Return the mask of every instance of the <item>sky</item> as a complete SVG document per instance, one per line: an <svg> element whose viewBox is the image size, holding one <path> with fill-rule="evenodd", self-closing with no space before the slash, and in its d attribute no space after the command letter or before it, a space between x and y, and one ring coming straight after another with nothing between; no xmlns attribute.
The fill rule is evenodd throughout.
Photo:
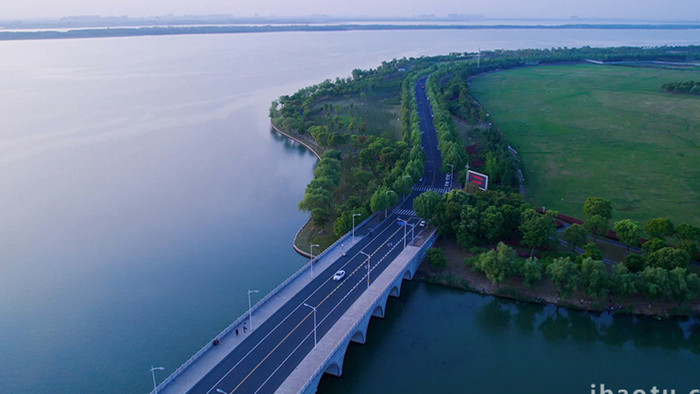
<svg viewBox="0 0 700 394"><path fill-rule="evenodd" d="M0 19L57 18L67 16L85 15L142 17L146 16L226 14L236 16L305 16L316 14L339 16L364 16L389 17L427 15L445 16L450 13L483 15L488 18L565 19L572 17L650 20L700 20L700 0L198 0L0 0Z"/></svg>

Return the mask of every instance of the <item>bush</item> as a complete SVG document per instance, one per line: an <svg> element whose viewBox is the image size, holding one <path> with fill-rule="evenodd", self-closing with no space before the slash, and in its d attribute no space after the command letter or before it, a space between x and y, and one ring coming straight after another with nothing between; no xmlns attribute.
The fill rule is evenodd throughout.
<svg viewBox="0 0 700 394"><path fill-rule="evenodd" d="M442 249L433 248L429 248L427 252L426 259L427 263L433 268L436 269L445 268L447 260Z"/></svg>

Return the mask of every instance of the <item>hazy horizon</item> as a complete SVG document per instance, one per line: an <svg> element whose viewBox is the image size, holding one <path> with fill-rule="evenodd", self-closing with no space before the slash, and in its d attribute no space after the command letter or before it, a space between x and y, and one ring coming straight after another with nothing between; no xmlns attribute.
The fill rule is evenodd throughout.
<svg viewBox="0 0 700 394"><path fill-rule="evenodd" d="M445 0L435 4L410 0L386 0L379 2L367 0L296 0L292 6L276 0L238 0L234 2L223 0L152 0L145 3L141 0L108 0L97 2L89 0L25 0L21 2L3 2L0 6L0 20L36 19L55 19L73 16L92 16L111 17L126 16L134 18L165 16L199 16L222 15L234 17L307 17L315 15L322 15L338 18L392 18L426 16L445 17L449 14L476 15L489 19L603 19L661 21L699 21L700 0L595 0L568 2L557 0L496 0L486 3L474 0Z"/></svg>

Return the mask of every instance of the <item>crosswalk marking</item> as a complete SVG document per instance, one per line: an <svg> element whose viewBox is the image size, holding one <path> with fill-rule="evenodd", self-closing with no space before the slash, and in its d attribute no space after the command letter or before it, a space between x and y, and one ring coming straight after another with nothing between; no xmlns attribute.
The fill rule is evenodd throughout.
<svg viewBox="0 0 700 394"><path fill-rule="evenodd" d="M421 192L430 191L435 191L441 194L445 194L449 192L449 189L443 188L438 188L426 186L416 186L415 185L414 190Z"/></svg>
<svg viewBox="0 0 700 394"><path fill-rule="evenodd" d="M413 216L417 216L415 212L415 211L408 209L396 209L393 211L399 215Z"/></svg>

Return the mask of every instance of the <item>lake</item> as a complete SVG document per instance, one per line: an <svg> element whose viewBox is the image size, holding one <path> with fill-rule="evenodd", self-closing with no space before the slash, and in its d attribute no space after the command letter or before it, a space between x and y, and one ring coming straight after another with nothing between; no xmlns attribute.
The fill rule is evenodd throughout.
<svg viewBox="0 0 700 394"><path fill-rule="evenodd" d="M292 237L309 216L296 210L316 161L310 153L271 132L267 115L271 100L328 78L349 76L352 69L373 67L393 58L504 48L642 45L683 45L700 43L700 30L531 30L309 32L0 42L0 205L0 351L0 387L2 392L146 392L152 388L149 366L164 366L160 381L247 309L247 289L268 292L307 261L291 249ZM697 324L597 317L530 306L411 282L384 321L372 321L367 346L351 346L343 378L322 381L322 392L399 392L403 391L484 392L590 392L590 383L606 383L629 387L651 383L680 388L693 383L692 366L698 365ZM601 334L609 325L615 333Z"/></svg>

